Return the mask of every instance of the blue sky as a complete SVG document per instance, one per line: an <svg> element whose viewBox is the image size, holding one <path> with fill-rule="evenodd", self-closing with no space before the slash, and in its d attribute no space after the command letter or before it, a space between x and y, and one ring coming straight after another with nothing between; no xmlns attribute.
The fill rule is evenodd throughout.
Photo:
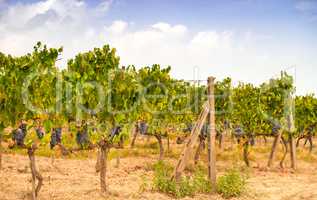
<svg viewBox="0 0 317 200"><path fill-rule="evenodd" d="M256 29L260 31L267 32L277 31L286 32L285 28L289 30L298 31L298 28L305 28L304 32L309 31L316 30L316 26L311 23L310 18L317 17L313 14L309 15L309 9L303 10L297 9L301 2L314 2L314 1L270 0L226 0L222 1L216 0L203 0L199 1L187 0L137 0L133 1L123 0L118 0L113 3L112 7L106 15L108 20L115 20L119 18L128 21L135 21L142 26L160 21L165 21L174 24L185 24L191 27L195 30L212 27L216 29ZM93 6L97 5L99 1L92 1L89 3ZM316 3L311 3L313 9ZM316 12L316 10L312 10L311 13Z"/></svg>
<svg viewBox="0 0 317 200"><path fill-rule="evenodd" d="M296 77L297 94L317 93L316 79L317 69L317 0L228 0L220 1L210 0L198 0L194 1L182 0L97 0L90 1L66 0L34 0L30 1L0 0L0 51L16 55L21 55L32 50L32 46L39 40L53 47L64 46L63 60L58 65L63 67L67 60L79 52L102 46L107 43L116 48L120 57L123 65L134 64L138 67L155 63L166 65L172 65L172 75L178 78L192 79L198 76L202 79L209 75L213 75L220 79L230 75L236 82L240 80L258 84L275 76L282 70L286 69Z"/></svg>

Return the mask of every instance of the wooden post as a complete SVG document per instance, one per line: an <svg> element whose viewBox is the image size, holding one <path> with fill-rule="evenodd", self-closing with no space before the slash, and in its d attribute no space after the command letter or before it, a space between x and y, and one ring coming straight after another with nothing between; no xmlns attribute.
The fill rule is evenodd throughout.
<svg viewBox="0 0 317 200"><path fill-rule="evenodd" d="M196 122L194 127L191 132L190 138L188 140L183 151L177 164L175 168L174 175L173 173L172 179L174 179L177 181L179 181L181 176L181 174L185 168L186 164L187 164L188 158L199 136L203 125L207 117L209 110L208 104L206 102L203 107L203 109L198 118L197 122Z"/></svg>
<svg viewBox="0 0 317 200"><path fill-rule="evenodd" d="M208 77L208 94L209 114L209 125L208 144L208 173L209 179L211 183L212 190L216 190L216 160L215 141L216 134L215 119L215 107L214 88L214 82L215 78L213 77Z"/></svg>
<svg viewBox="0 0 317 200"><path fill-rule="evenodd" d="M292 169L296 170L297 166L296 161L297 163L296 156L296 144L294 136L293 137L292 132L290 132L289 141L290 147L290 151L291 167ZM294 121L290 122L293 123L293 122Z"/></svg>
<svg viewBox="0 0 317 200"><path fill-rule="evenodd" d="M291 168L295 170L297 169L296 158L296 147L295 140L293 136L290 136L290 143L289 141L290 146L290 150L291 164Z"/></svg>
<svg viewBox="0 0 317 200"><path fill-rule="evenodd" d="M296 162L296 145L295 140L293 134L295 131L294 115L293 115L295 111L294 110L294 106L293 108L294 103L294 99L292 98L291 94L289 94L288 99L288 114L287 118L288 126L288 130L290 138L290 150L291 164L291 168L295 170L296 170L297 167Z"/></svg>

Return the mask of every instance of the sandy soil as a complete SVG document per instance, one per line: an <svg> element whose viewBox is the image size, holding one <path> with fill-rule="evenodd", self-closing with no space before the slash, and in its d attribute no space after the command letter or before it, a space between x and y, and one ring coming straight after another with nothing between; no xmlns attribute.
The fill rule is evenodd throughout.
<svg viewBox="0 0 317 200"><path fill-rule="evenodd" d="M99 177L95 170L95 159L80 160L66 159L56 159L54 166L58 166L58 168L51 166L51 158L40 157L36 157L37 166L44 177L44 185L39 196L39 200L73 200L130 199L172 199L171 197L152 191L150 186L152 177L152 172L147 166L157 160L154 158L131 157L121 159L120 167L116 168L116 163L115 159L108 162L108 168L107 179L109 187L109 194L103 196L99 191ZM317 199L317 165L301 163L299 169L296 173L289 171L283 171L277 168L269 171L260 167L252 168L248 182L248 193L238 199L279 200L293 200L298 199L313 200ZM29 161L27 156L6 154L3 157L3 168L0 172L0 200L11 200L30 199L31 183L31 175L28 167ZM186 199L223 199L218 195L196 195L195 197ZM220 172L225 163L219 162L217 165Z"/></svg>

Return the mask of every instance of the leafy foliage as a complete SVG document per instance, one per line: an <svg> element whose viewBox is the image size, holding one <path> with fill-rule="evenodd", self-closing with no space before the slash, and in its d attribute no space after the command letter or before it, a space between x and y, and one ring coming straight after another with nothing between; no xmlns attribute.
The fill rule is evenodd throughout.
<svg viewBox="0 0 317 200"><path fill-rule="evenodd" d="M108 138L112 129L118 126L122 127L121 133L114 137L114 142L128 137L132 123L138 120L144 120L148 125L148 132L152 134L165 135L172 130L177 132L195 121L203 104L207 99L207 90L206 86L172 78L170 73L171 66L164 68L159 65L146 66L137 70L134 66L120 67L120 58L116 54L116 50L108 45L84 53L80 53L68 61L67 68L61 71L55 66L56 61L64 49L49 48L39 42L34 48L33 52L20 57L14 57L0 53L0 122L3 127L13 126L17 127L21 119L26 120L30 125L36 118L40 121L46 133L52 133L53 128L73 127L72 122L79 123L82 119L87 122L87 137L93 144L103 138ZM316 98L312 95L293 98L295 90L292 77L283 72L280 77L271 80L258 86L242 83L234 87L230 78L226 78L215 83L216 128L218 132L222 132L226 128L233 128L240 127L246 137L252 138L258 134L271 134L273 128L279 126L291 133L314 132L316 128ZM295 114L296 131L290 129L288 116ZM78 142L84 139L77 137ZM297 109L293 110L294 103ZM43 144L46 140L40 140ZM75 128L71 131L77 132Z"/></svg>

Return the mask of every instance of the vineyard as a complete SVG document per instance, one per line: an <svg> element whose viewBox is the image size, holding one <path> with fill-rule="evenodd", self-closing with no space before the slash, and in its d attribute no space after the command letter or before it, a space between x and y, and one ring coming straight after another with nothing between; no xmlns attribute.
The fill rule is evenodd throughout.
<svg viewBox="0 0 317 200"><path fill-rule="evenodd" d="M270 177L277 187L286 187L285 183L277 184L288 178L290 188L297 187L296 193L306 189L305 195L286 198L298 198L317 199L317 194L311 190L317 185L316 168L317 157L314 141L317 130L317 100L314 95L296 96L293 77L282 71L279 77L273 78L259 85L240 82L234 85L231 78L219 79L207 75L204 80L177 80L170 75L171 67L162 67L156 64L139 68L134 66L120 66L120 59L115 50L108 45L77 55L68 61L65 70L55 65L63 52L62 48L49 48L39 42L34 48L33 52L20 57L15 57L0 53L0 190L0 199L144 199L191 198L210 199L210 195L220 198L234 198L252 199L279 198L275 196L267 196L264 185L258 195L254 190L263 179L257 179L259 174ZM228 185L235 190L227 195L227 180L230 176L241 180L241 184ZM248 190L234 191L246 182ZM248 180L241 176L249 174ZM277 178L281 174L286 176L282 178ZM301 187L301 183L309 185Z"/></svg>

